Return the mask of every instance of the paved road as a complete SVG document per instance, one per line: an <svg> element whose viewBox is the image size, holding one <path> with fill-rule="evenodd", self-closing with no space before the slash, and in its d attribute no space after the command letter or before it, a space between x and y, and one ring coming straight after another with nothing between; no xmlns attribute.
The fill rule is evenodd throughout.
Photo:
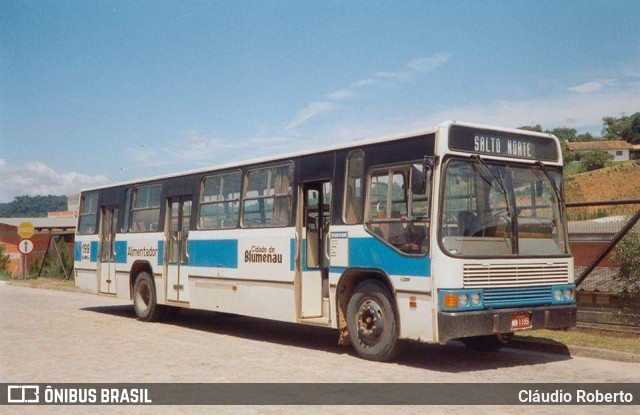
<svg viewBox="0 0 640 415"><path fill-rule="evenodd" d="M571 357L507 349L494 354L472 352L457 344L442 346L411 344L401 359L394 363L369 362L356 357L351 349L336 345L336 333L332 330L198 311L185 311L176 321L169 323L145 323L135 320L131 304L119 300L87 294L2 285L0 291L0 382L352 382L640 382L640 364L615 362L581 357ZM457 407L340 407L254 407L220 407L216 412L255 413L375 413L460 413ZM203 407L99 407L93 413L155 413L178 408L183 413L203 413ZM557 413L558 407L480 407L473 411L479 413ZM638 406L634 407L564 407L562 411L572 413L638 413ZM48 407L56 413L86 413L87 407ZM26 413L43 413L39 407L23 408Z"/></svg>

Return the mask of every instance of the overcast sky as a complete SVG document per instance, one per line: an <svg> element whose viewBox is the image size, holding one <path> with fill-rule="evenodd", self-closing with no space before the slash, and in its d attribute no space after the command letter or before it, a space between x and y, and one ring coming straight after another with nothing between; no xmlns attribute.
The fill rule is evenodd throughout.
<svg viewBox="0 0 640 415"><path fill-rule="evenodd" d="M547 129L562 125L599 134L602 116L640 112L640 7L636 1L465 2L376 1L224 1L5 1L0 2L0 203L22 194L69 194L93 185L157 175L335 143L430 127L448 119L461 120L509 126L538 123Z"/></svg>

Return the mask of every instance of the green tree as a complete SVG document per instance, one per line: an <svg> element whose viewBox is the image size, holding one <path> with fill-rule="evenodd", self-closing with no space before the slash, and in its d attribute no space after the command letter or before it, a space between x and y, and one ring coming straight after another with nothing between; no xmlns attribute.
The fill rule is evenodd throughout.
<svg viewBox="0 0 640 415"><path fill-rule="evenodd" d="M630 116L613 117L609 116L603 118L603 123L602 136L608 140L624 140L633 144L640 144L640 112L637 112Z"/></svg>
<svg viewBox="0 0 640 415"><path fill-rule="evenodd" d="M623 127L622 125L627 117L623 115L622 117L618 118L610 116L606 116L602 118L603 124L602 135L605 139L610 140L622 140L621 134Z"/></svg>
<svg viewBox="0 0 640 415"><path fill-rule="evenodd" d="M567 163L578 160L575 152L571 152L569 149L566 141L561 141L560 144L561 146L561 150L564 162Z"/></svg>
<svg viewBox="0 0 640 415"><path fill-rule="evenodd" d="M52 247L51 247L46 258L43 258L44 265L41 261L34 261L30 267L29 272L32 277L37 277L41 267L42 271L40 276L52 278L65 278L65 274L58 257ZM70 254L68 247L64 240L60 240L56 245L67 273L71 273L73 268L73 259Z"/></svg>
<svg viewBox="0 0 640 415"><path fill-rule="evenodd" d="M551 130L547 130L543 132L547 133L552 134L556 136L560 141L561 149L564 161L567 163L577 160L577 154L569 151L567 143L575 141L577 132L575 129L563 127L558 127ZM536 125L537 128L540 125Z"/></svg>
<svg viewBox="0 0 640 415"><path fill-rule="evenodd" d="M581 160L586 170L590 171L603 168L607 162L613 157L606 152L601 150L592 150L581 155Z"/></svg>
<svg viewBox="0 0 640 415"><path fill-rule="evenodd" d="M522 126L518 127L518 129L536 132L543 132L543 130L540 124L537 124L533 126Z"/></svg>
<svg viewBox="0 0 640 415"><path fill-rule="evenodd" d="M613 261L619 266L619 270L614 276L615 279L623 283L627 292L640 292L640 232L631 232L626 237L621 240L612 256Z"/></svg>
<svg viewBox="0 0 640 415"><path fill-rule="evenodd" d="M575 141L580 142L596 141L598 138L587 132L588 133L583 133L578 135L575 137Z"/></svg>
<svg viewBox="0 0 640 415"><path fill-rule="evenodd" d="M8 267L10 259L9 259L8 255L5 254L5 247L4 245L0 245L0 274L6 274L8 271Z"/></svg>
<svg viewBox="0 0 640 415"><path fill-rule="evenodd" d="M57 211L65 211L67 208L67 196L62 196L49 195L45 196L16 196L12 202L0 204L0 217L46 217L48 212Z"/></svg>
<svg viewBox="0 0 640 415"><path fill-rule="evenodd" d="M563 127L558 127L551 130L544 131L554 135L561 141L566 142L571 142L576 141L577 130L575 129Z"/></svg>

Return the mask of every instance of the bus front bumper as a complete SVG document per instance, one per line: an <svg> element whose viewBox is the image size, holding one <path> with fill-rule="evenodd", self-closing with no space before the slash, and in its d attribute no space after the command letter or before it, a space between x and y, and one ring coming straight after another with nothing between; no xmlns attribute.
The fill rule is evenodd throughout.
<svg viewBox="0 0 640 415"><path fill-rule="evenodd" d="M564 305L486 310L463 312L438 312L439 343L444 344L453 339L502 333L512 333L512 317L526 313L530 313L530 326L526 329L560 329L576 326L577 308L575 304Z"/></svg>

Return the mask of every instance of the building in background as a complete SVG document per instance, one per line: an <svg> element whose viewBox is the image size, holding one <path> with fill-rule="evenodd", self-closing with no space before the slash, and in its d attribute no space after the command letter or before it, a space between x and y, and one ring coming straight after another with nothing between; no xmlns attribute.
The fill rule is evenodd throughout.
<svg viewBox="0 0 640 415"><path fill-rule="evenodd" d="M57 233L67 244L69 249L73 250L73 235L75 230L79 205L79 194L75 195L67 196L68 205L67 211L53 212L49 212L47 218L0 218L0 245L5 248L5 252L10 259L8 268L8 272L13 275L26 275L30 266L35 260L42 261L52 235ZM26 269L23 269L22 255L18 250L18 244L22 238L17 234L17 228L23 222L30 222L35 227L35 233L30 239L34 244L34 250L27 256Z"/></svg>
<svg viewBox="0 0 640 415"><path fill-rule="evenodd" d="M634 150L634 145L622 140L616 141L612 141L598 140L600 141L576 142L571 142L567 143L569 151L580 153L581 152L586 152L596 150L604 151L612 156L612 161L628 161L630 158L630 151Z"/></svg>
<svg viewBox="0 0 640 415"><path fill-rule="evenodd" d="M48 215L49 218L72 218L77 217L79 209L80 197L79 193L74 195L67 195L67 210L65 211L53 212L49 212Z"/></svg>
<svg viewBox="0 0 640 415"><path fill-rule="evenodd" d="M0 245L4 246L6 255L8 255L10 260L8 268L8 272L13 275L25 275L31 265L37 258L40 262L43 258L51 236L55 232L66 232L71 236L65 239L69 249L73 249L73 232L76 226L76 219L72 217L70 218L55 218L0 218ZM35 227L35 234L30 239L34 244L34 249L27 257L26 270L22 268L21 254L18 250L18 244L22 238L18 235L17 228L23 222L30 222Z"/></svg>

